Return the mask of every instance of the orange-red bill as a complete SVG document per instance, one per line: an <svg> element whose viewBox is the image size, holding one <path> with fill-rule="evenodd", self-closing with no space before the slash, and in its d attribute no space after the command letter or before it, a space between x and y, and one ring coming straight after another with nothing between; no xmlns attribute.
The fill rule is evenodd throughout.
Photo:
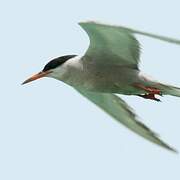
<svg viewBox="0 0 180 180"><path fill-rule="evenodd" d="M34 75L23 82L22 85L30 82L41 78L46 76L46 75L50 73L50 71L42 72L44 71L40 72L39 73Z"/></svg>

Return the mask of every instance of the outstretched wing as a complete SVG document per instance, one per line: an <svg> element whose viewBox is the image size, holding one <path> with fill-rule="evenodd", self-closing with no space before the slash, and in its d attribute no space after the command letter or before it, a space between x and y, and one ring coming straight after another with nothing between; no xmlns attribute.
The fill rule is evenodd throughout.
<svg viewBox="0 0 180 180"><path fill-rule="evenodd" d="M93 60L97 63L109 64L120 65L132 65L136 67L137 67L139 61L140 51L139 43L133 35L132 33L122 28L102 24L98 24L93 22L82 22L78 24L87 32L87 33L90 39L90 44L88 49L85 55L87 57L89 57L89 60Z"/></svg>
<svg viewBox="0 0 180 180"><path fill-rule="evenodd" d="M78 92L94 103L119 122L134 132L138 134L148 140L158 145L174 152L178 152L177 151L161 140L154 132L139 121L138 122L137 117L133 111L122 99L117 96L113 94L101 93L97 93L86 91L80 89L76 89Z"/></svg>
<svg viewBox="0 0 180 180"><path fill-rule="evenodd" d="M79 24L87 33L90 39L90 45L85 55L87 58L88 56L90 61L94 60L97 63L109 64L120 65L129 65L137 68L140 57L140 47L139 43L134 36L134 34L138 34L142 35L167 42L176 44L180 45L180 40L172 38L154 34L141 31L121 26L118 26L102 24L90 21L88 22L80 22Z"/></svg>

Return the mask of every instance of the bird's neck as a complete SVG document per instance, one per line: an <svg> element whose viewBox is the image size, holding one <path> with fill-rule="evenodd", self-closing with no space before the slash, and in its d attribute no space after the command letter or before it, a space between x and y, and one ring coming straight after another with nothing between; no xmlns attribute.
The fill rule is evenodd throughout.
<svg viewBox="0 0 180 180"><path fill-rule="evenodd" d="M62 65L54 70L51 76L51 77L64 82L71 85L75 85L74 84L77 79L80 74L81 76L81 74L83 70L83 66L82 64L81 57L79 56L72 58L67 61Z"/></svg>

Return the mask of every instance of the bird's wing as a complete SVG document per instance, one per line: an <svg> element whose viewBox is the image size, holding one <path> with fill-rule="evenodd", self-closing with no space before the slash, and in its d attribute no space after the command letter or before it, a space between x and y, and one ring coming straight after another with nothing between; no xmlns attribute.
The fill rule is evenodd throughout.
<svg viewBox="0 0 180 180"><path fill-rule="evenodd" d="M120 65L129 65L137 68L140 57L140 47L139 43L134 36L134 34L138 34L164 41L171 43L178 44L180 45L180 40L172 38L145 32L121 26L109 25L89 21L87 22L80 22L79 24L87 33L90 39L90 44L85 56L90 58L86 58L86 60L90 59L90 61L94 60L97 63L109 64Z"/></svg>
<svg viewBox="0 0 180 180"><path fill-rule="evenodd" d="M156 133L155 133L150 129L138 120L137 116L136 115L130 107L120 98L117 95L105 93L97 93L86 91L80 89L76 89L80 94L84 96L92 102L94 103L119 122L134 132L138 134L148 140L158 145L174 152L178 152L177 151L164 142L158 137Z"/></svg>
<svg viewBox="0 0 180 180"><path fill-rule="evenodd" d="M89 61L95 60L96 64L97 63L120 65L130 65L137 67L139 60L140 52L140 48L139 43L133 35L132 33L127 31L122 28L116 27L117 26L112 26L90 22L80 22L79 24L87 33L90 39L90 44L85 56L90 58L86 58L86 60L91 60Z"/></svg>

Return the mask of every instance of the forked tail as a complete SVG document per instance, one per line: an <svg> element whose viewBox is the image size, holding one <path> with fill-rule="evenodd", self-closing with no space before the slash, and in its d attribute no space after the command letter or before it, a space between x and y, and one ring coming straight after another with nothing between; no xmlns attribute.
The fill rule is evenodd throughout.
<svg viewBox="0 0 180 180"><path fill-rule="evenodd" d="M180 97L180 88L179 87L171 86L173 85L168 85L160 83L159 82L156 86L162 93L162 94L166 95L170 95Z"/></svg>
<svg viewBox="0 0 180 180"><path fill-rule="evenodd" d="M144 94L139 94L138 96L148 99L157 100L155 101L160 101L160 99L158 99L154 96L157 95L168 95L180 97L180 88L178 87L177 87L170 85L165 84L156 82L154 81L145 81L145 82L138 84L138 83L134 85L136 87L142 90L144 90Z"/></svg>

